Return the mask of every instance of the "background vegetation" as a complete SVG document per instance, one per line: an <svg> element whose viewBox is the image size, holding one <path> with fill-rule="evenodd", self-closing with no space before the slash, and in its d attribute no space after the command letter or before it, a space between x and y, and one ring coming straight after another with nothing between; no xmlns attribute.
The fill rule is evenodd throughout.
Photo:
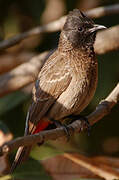
<svg viewBox="0 0 119 180"><path fill-rule="evenodd" d="M71 138L69 142L67 142L64 140L52 142L48 142L41 147L35 147L31 153L31 159L18 170L14 176L23 179L40 179L38 178L47 179L52 179L51 175L52 174L48 175L39 161L41 159L46 159L49 157L53 157L58 154L65 152L76 152L85 155L94 156L103 155L110 156L119 157L119 104L117 104L112 110L110 114L93 126L89 137L87 134L87 132L77 135ZM69 12L67 11L77 8L84 10L90 9L95 7L118 3L118 0L88 0L90 1L84 0L35 0L36 1L30 0L5 0L7 1L0 0L0 37L1 41L17 34L28 30L40 24L45 24L58 18ZM24 132L25 120L28 108L30 104L31 100L31 86L28 87L15 92L11 93L0 98L0 134L1 144L7 140L17 137L22 136ZM118 51L114 52L110 52L110 53L98 56L99 68L99 80L98 85L95 96L89 106L85 110L82 114L86 115L93 111L98 103L108 95L118 82L119 78L119 52ZM33 55L44 51L53 49L57 47L60 32L56 32L52 33L47 33L40 36L35 37L25 40L23 46L18 45L5 51L1 52L0 56L3 57L8 52L8 59L10 54L14 55L14 58L18 61L17 54L25 52L31 57ZM107 16L95 20L96 23L105 25L106 27L110 27L118 24L119 19L117 14L111 16ZM0 161L0 168L1 174L9 169L9 165L13 160L15 152L13 152L9 157L10 161L6 157L4 162ZM1 64L4 59L0 58ZM61 167L63 161L59 162ZM17 61L17 65L22 63ZM6 166L3 169L3 163ZM26 61L30 60L28 57ZM47 169L45 165L43 166ZM6 59L5 57L4 63Z"/></svg>

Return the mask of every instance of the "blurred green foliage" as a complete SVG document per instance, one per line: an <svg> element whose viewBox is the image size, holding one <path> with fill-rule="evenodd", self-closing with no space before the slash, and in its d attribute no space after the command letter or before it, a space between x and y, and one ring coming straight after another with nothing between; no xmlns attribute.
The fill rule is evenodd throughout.
<svg viewBox="0 0 119 180"><path fill-rule="evenodd" d="M39 180L39 177L44 180L51 180L52 178L48 175L47 174L44 169L42 165L41 165L39 161L36 161L32 159L29 159L29 161L24 163L23 165L19 166L15 172L12 176L14 176L12 177L16 179L18 178L22 180L23 179L35 180L33 179L38 180Z"/></svg>

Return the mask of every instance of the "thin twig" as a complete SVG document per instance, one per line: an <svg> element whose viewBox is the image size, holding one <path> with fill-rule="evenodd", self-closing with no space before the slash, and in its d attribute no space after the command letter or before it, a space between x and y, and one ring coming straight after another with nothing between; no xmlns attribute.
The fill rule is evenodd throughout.
<svg viewBox="0 0 119 180"><path fill-rule="evenodd" d="M118 100L119 102L119 82L117 85L105 100L102 100L100 104L96 107L96 110L89 115L87 117L91 125L92 125L97 122L110 112L114 105L117 104Z"/></svg>
<svg viewBox="0 0 119 180"><path fill-rule="evenodd" d="M8 153L21 146L26 146L33 145L39 142L50 140L54 140L58 139L58 138L66 135L64 129L64 128L60 127L62 128L58 128L41 132L37 134L25 136L26 137L21 137L14 139L16 140L10 141L6 143L1 147L0 148L0 155L8 154ZM119 98L119 82L116 87L114 89L109 95L106 99L97 106L96 110L89 115L87 117L91 125L92 125L101 119L110 112L110 111L114 105L118 102ZM71 135L75 132L79 132L78 133L82 131L86 128L84 121L77 120L69 125L68 124L69 131Z"/></svg>
<svg viewBox="0 0 119 180"><path fill-rule="evenodd" d="M77 164L89 170L95 174L101 177L102 177L107 180L118 179L119 179L119 172L115 171L115 169L113 169L113 168L103 164L100 165L98 161L98 164L96 160L95 162L95 159L89 158L85 156L78 154L75 155L75 154L64 153L63 156L68 159Z"/></svg>
<svg viewBox="0 0 119 180"><path fill-rule="evenodd" d="M114 14L118 14L119 12L119 4L113 4L115 5L111 5L99 7L92 9L86 12L87 15L92 18L99 18L105 16Z"/></svg>
<svg viewBox="0 0 119 180"><path fill-rule="evenodd" d="M1 42L0 43L0 50L2 50L10 47L19 43L23 40L32 36L42 34L40 33L53 32L60 30L62 28L66 18L66 16L63 16L57 20L54 21L45 25L41 26L39 26L23 33L17 35ZM119 4L114 4L116 5L113 5L102 7L95 8L87 11L86 12L87 15L92 18L97 18L108 15L114 14L118 14L119 12Z"/></svg>
<svg viewBox="0 0 119 180"><path fill-rule="evenodd" d="M0 97L2 97L12 92L24 87L25 86L33 82L36 78L41 68L45 61L48 54L48 52L44 52L39 55L34 56L29 62L22 64L17 67L9 72L0 76ZM99 54L105 53L114 50L119 49L119 25L112 27L104 31L97 33L97 36L96 41L94 46L95 50L96 53ZM52 51L51 52L52 54Z"/></svg>
<svg viewBox="0 0 119 180"><path fill-rule="evenodd" d="M35 57L35 53L26 51L25 52L23 51L24 52L19 52L15 53L11 52L6 52L0 55L0 74L2 74L9 71L17 66L21 64L29 61L29 59L31 59L34 55Z"/></svg>
<svg viewBox="0 0 119 180"><path fill-rule="evenodd" d="M3 88L1 89L0 90L0 97L1 97L14 91L18 90L23 87L29 84L30 83L34 82L41 68L45 61L46 56L47 58L48 52L45 52L33 57L30 61L20 65L9 72L0 76L0 88Z"/></svg>
<svg viewBox="0 0 119 180"><path fill-rule="evenodd" d="M98 32L97 35L96 40L94 45L95 53L100 54L104 54L108 52L114 51L119 49L119 25L118 25L111 27L103 31Z"/></svg>

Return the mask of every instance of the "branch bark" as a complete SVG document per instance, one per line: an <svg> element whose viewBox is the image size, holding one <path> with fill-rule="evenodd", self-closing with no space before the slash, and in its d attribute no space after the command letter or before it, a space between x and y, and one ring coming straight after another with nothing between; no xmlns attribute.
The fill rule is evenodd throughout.
<svg viewBox="0 0 119 180"><path fill-rule="evenodd" d="M45 52L32 58L31 59L30 61L20 65L14 69L7 73L0 76L0 97L5 96L5 95L20 89L21 88L35 81L36 78L41 68L45 61L46 56L47 58L48 52Z"/></svg>
<svg viewBox="0 0 119 180"><path fill-rule="evenodd" d="M31 59L34 55L35 57L35 53L27 52L22 52L18 53L20 52L14 53L10 52L6 52L0 55L0 74L2 74L9 71L17 66L21 64L29 61L29 59Z"/></svg>
<svg viewBox="0 0 119 180"><path fill-rule="evenodd" d="M105 16L114 14L118 14L119 12L119 4L115 4L113 5L105 6L94 8L86 12L87 15L92 18L99 18Z"/></svg>
<svg viewBox="0 0 119 180"><path fill-rule="evenodd" d="M94 45L95 53L100 54L104 54L108 52L118 50L119 48L119 25L115 25L117 26L114 26L103 31L98 32L97 35L96 40Z"/></svg>
<svg viewBox="0 0 119 180"><path fill-rule="evenodd" d="M62 28L66 18L66 16L63 16L57 20L42 26L39 26L23 33L17 35L1 42L0 43L0 50L3 50L12 46L16 45L16 44L21 42L23 40L32 36L38 35L42 33L50 32L54 32L60 30ZM113 5L102 7L95 8L87 11L86 12L87 15L92 18L97 18L108 15L114 14L118 14L119 12L119 4L114 4L116 5Z"/></svg>
<svg viewBox="0 0 119 180"><path fill-rule="evenodd" d="M94 158L91 157L91 158L78 154L64 153L63 156L68 159L77 164L89 170L95 174L107 180L119 179L119 172L115 170L116 169L112 166L107 165L109 164L103 164L102 162L98 162L98 160ZM106 159L108 163L109 159L108 160Z"/></svg>
<svg viewBox="0 0 119 180"><path fill-rule="evenodd" d="M2 146L0 148L0 155L8 154L9 153L15 149L21 146L26 146L33 145L37 143L39 143L43 141L51 140L55 140L66 135L64 130L61 126L61 128L58 128L41 132L37 134L25 136L26 137L20 137L6 143ZM96 110L87 116L89 123L92 125L99 121L100 120L106 115L109 113L112 108L119 100L119 82L116 87L114 89L105 100L104 100L97 106ZM71 135L74 133L78 133L86 129L86 126L84 122L85 121L77 120L76 121L67 126Z"/></svg>
<svg viewBox="0 0 119 180"><path fill-rule="evenodd" d="M34 82L41 68L48 56L49 53L49 56L52 52L51 50L50 53L48 52L41 53L40 55L37 55L32 58L31 59L30 61L20 65L14 69L7 73L0 76L0 97L1 97L14 91L18 90L31 83ZM97 34L97 35L96 41L94 46L96 54L101 54L114 50L119 49L119 25L118 25L116 26L115 26L105 30L98 33Z"/></svg>

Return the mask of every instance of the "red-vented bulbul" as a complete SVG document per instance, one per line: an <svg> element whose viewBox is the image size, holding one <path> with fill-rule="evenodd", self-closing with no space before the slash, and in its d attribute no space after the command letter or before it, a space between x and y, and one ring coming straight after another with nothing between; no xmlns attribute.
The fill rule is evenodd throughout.
<svg viewBox="0 0 119 180"><path fill-rule="evenodd" d="M29 109L27 117L26 124L25 135L37 133L47 128L47 126L51 123L50 118L61 122L66 117L70 115L77 115L88 105L94 94L97 84L97 61L95 55L93 46L95 39L97 30L105 28L104 26L94 24L94 22L79 10L75 9L76 10L71 11L68 16L61 32L58 47L56 51L50 56L42 68L38 76L38 78L33 89L33 101ZM12 167L12 172L19 163L25 160L28 155L30 151L31 147L20 147L17 153L14 161Z"/></svg>

